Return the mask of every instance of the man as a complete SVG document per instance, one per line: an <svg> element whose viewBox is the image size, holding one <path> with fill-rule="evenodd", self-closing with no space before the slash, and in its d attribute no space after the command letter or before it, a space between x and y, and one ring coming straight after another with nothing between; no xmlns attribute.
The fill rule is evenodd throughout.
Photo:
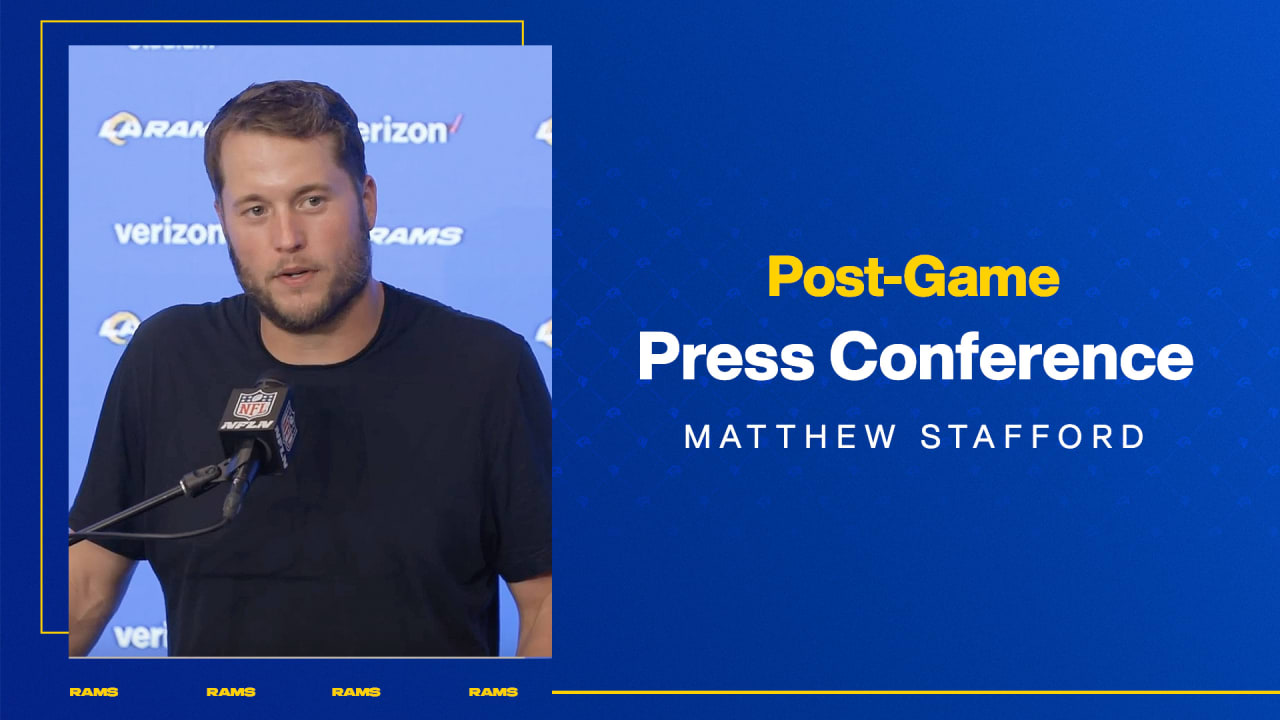
<svg viewBox="0 0 1280 720"><path fill-rule="evenodd" d="M506 579L520 612L518 655L551 654L550 409L545 383L525 340L500 326L373 280L368 234L377 215L377 185L367 173L356 116L340 95L323 84L290 81L251 86L220 108L205 136L205 162L233 265L245 293L216 302L167 308L141 323L120 360L107 391L83 482L69 515L77 529L173 486L185 472L223 459L216 428L232 388L249 386L267 370L292 387L299 431L294 458L286 472L255 481L236 520L215 533L184 540L96 538L70 547L70 653L78 656L90 650L117 606L137 560L149 560L164 590L171 655L453 656L497 654L497 575ZM224 493L214 490L194 499L181 498L112 530L172 534L206 527L219 521Z"/></svg>

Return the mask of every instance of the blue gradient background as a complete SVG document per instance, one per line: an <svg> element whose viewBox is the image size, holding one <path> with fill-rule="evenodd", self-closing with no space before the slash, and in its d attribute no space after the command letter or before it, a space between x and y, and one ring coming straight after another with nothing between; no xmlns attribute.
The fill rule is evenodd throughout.
<svg viewBox="0 0 1280 720"><path fill-rule="evenodd" d="M562 697L551 689L1276 689L1278 598L1277 315L1280 168L1273 16L1251 6L1186 8L1137 3L1030 9L1010 2L974 8L915 3L818 8L563 5L487 12L528 20L528 43L555 45L554 91L562 136L554 158L556 538L560 596L554 660L338 664L68 663L62 639L35 636L33 487L7 479L3 486L5 688L22 678L21 703L61 694L71 680L130 688L132 700L90 706L127 714L146 698L209 713L195 689L243 678L268 691L236 712L342 708L310 686L381 684L385 696L371 713L740 716L1008 717L1275 716L1273 697ZM1188 382L844 383L823 367L806 383L686 382L667 372L637 383L640 328L669 330L686 342L809 343L820 356L840 330L865 329L883 343L954 342L970 328L992 343L1186 343L1197 359ZM811 263L862 264L869 255L894 268L921 251L953 264L1053 264L1063 275L1055 298L920 299L892 291L882 298L767 297L764 264L770 253L796 254ZM35 358L14 351L34 337L34 249L11 239L36 236L31 200L4 208L5 452L9 477L35 477ZM921 450L913 440L920 422L1139 423L1147 435L1139 451ZM899 422L893 450L683 450L682 424ZM5 174L5 197L34 196L30 118L7 113ZM33 60L5 65L6 88L34 107ZM465 698L465 686L519 686L515 701ZM244 43L269 33L246 29Z"/></svg>
<svg viewBox="0 0 1280 720"><path fill-rule="evenodd" d="M1234 17L1029 11L1011 6L984 14L917 6L884 17L868 13L682 17L717 39L650 49L608 73L604 100L634 108L609 123L611 134L563 141L558 153L556 268L558 543L573 565L594 567L597 594L568 600L566 614L598 628L585 652L623 646L636 664L592 666L575 679L581 687L742 688L1274 688L1277 684L1277 472L1277 178L1274 67L1254 55L1266 46ZM845 329L866 329L883 343L954 342L970 328L992 343L1186 343L1198 359L1188 382L843 382L824 366L830 339ZM925 423L1137 423L1147 432L1139 451L921 450L909 431L890 450L684 450L682 423L898 422L900 432ZM896 269L921 251L953 264L1050 264L1063 274L1054 298L918 299L892 287L883 299L767 295L766 258L781 252L826 265L863 264L869 255ZM687 343L808 343L819 356L817 376L807 382L682 381L674 368L659 368L651 385L636 382L639 329L670 330ZM660 630L641 633L621 615Z"/></svg>

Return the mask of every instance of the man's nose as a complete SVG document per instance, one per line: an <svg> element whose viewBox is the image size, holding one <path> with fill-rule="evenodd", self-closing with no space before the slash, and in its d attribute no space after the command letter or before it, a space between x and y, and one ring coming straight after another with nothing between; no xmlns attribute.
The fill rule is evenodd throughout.
<svg viewBox="0 0 1280 720"><path fill-rule="evenodd" d="M276 250L282 252L291 252L302 248L305 244L305 234L300 220L288 211L276 214L278 218L273 236L273 245Z"/></svg>

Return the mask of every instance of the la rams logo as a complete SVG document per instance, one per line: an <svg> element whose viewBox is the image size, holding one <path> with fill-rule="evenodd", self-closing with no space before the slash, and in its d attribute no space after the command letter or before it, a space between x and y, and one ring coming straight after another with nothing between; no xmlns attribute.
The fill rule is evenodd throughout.
<svg viewBox="0 0 1280 720"><path fill-rule="evenodd" d="M270 413L278 392L266 393L259 390L251 393L240 393L233 415L244 420L251 420L265 416Z"/></svg>
<svg viewBox="0 0 1280 720"><path fill-rule="evenodd" d="M552 319L547 319L537 330L535 337L535 341L545 343L548 347L552 347Z"/></svg>
<svg viewBox="0 0 1280 720"><path fill-rule="evenodd" d="M552 144L552 119L548 118L547 120L541 123L535 134L535 139L545 141L550 147Z"/></svg>
<svg viewBox="0 0 1280 720"><path fill-rule="evenodd" d="M201 120L183 120L151 119L144 124L136 115L123 111L115 114L109 118L101 125L98 136L117 146L124 146L130 138L178 138L191 139L203 137L207 129L207 124Z"/></svg>
<svg viewBox="0 0 1280 720"><path fill-rule="evenodd" d="M115 344L120 345L127 344L139 325L139 318L131 312L121 311L115 313L105 320L100 327L98 334Z"/></svg>
<svg viewBox="0 0 1280 720"><path fill-rule="evenodd" d="M100 129L99 136L117 146L123 146L127 141L123 138L128 136L137 137L141 135L142 128L141 123L137 117L131 113L123 111L117 113L104 122Z"/></svg>

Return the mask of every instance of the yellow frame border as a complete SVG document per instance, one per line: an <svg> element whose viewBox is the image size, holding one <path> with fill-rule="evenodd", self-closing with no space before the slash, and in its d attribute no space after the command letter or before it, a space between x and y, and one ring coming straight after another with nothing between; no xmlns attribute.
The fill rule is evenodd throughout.
<svg viewBox="0 0 1280 720"><path fill-rule="evenodd" d="M70 631L50 631L45 629L44 609L44 546L44 488L44 409L43 405L44 373L44 350L43 341L44 319L44 267L43 263L44 219L43 197L44 193L43 141L44 135L43 84L44 28L47 24L313 24L520 24L520 45L525 46L525 20L379 20L375 19L353 20L120 20L79 20L49 19L40 20L39 63L39 316L39 571L39 629L41 635L68 635Z"/></svg>

